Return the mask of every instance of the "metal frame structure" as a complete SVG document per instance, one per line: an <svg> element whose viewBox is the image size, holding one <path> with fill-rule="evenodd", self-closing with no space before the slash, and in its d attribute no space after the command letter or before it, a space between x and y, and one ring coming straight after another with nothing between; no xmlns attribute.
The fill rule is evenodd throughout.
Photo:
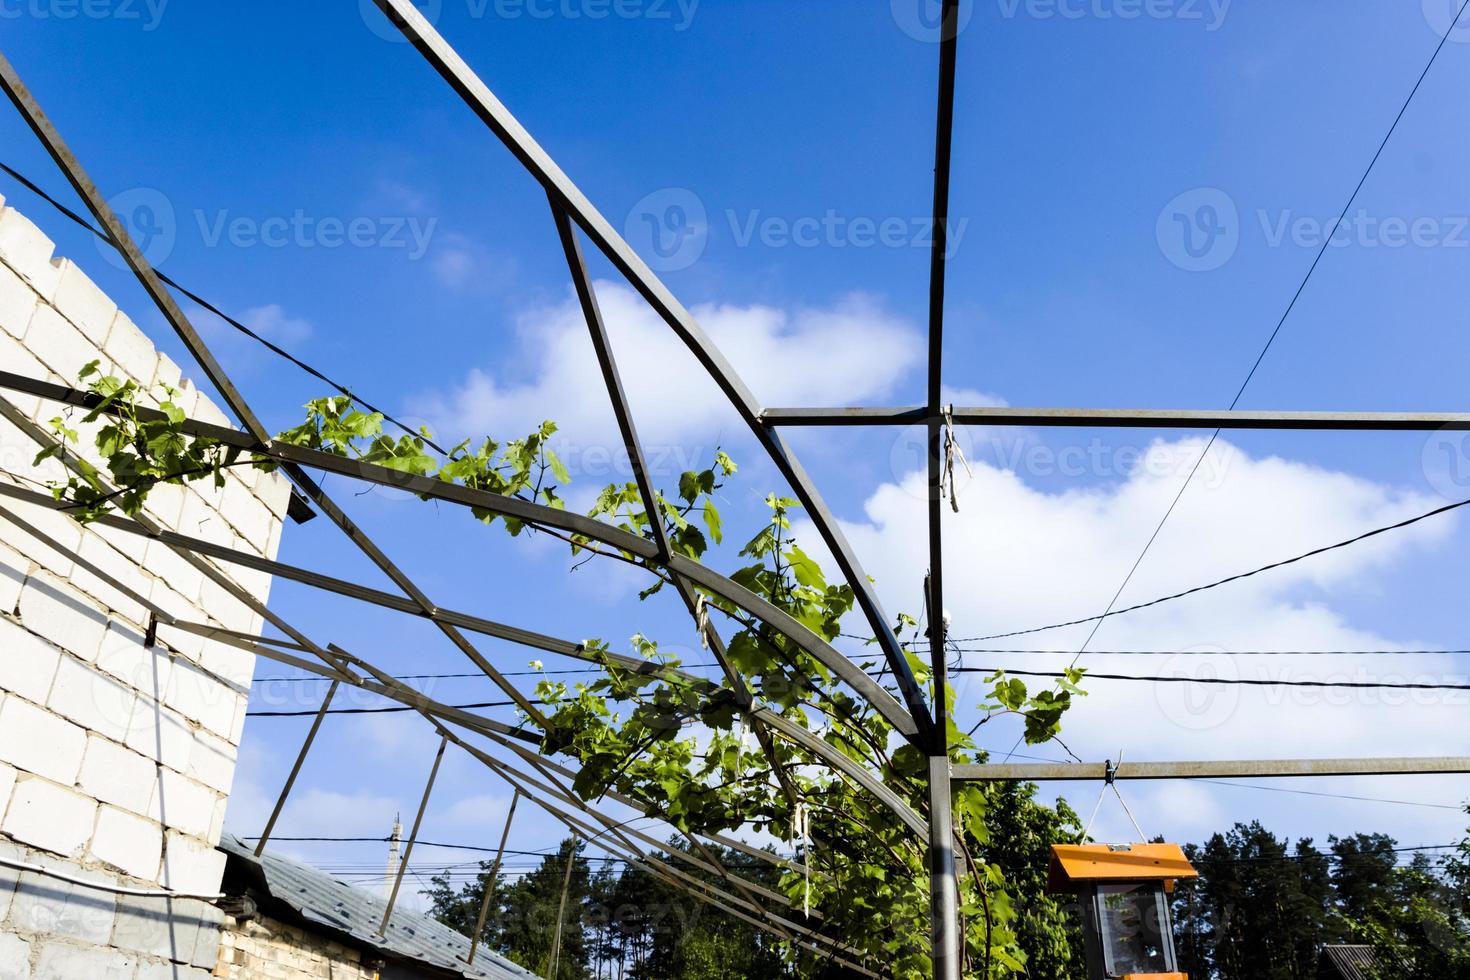
<svg viewBox="0 0 1470 980"><path fill-rule="evenodd" d="M184 429L276 462L297 491L330 519L402 594L398 595L240 552L160 527L147 518L103 517L101 524L160 541L284 634L285 641L179 620L72 552L73 561L140 604L164 627L205 636L331 680L332 684L271 815L268 838L339 684L366 690L416 710L441 738L415 825L421 820L444 750L453 743L575 834L631 861L696 898L867 976L884 975L860 951L820 931L820 916L802 926L769 906L792 907L788 898L727 871L708 847L715 844L809 874L822 874L724 835L687 835L688 851L626 827L571 791L573 772L537 754L535 734L430 698L335 644L320 645L234 584L215 563L233 563L428 621L504 692L536 728L548 726L534 702L498 671L464 634L476 633L558 655L692 680L701 679L630 656L589 652L583 645L436 605L323 490L309 470L399 489L500 515L606 546L673 585L718 664L790 804L800 797L781 762L776 740L789 740L886 806L929 850L934 978L959 980L962 962L951 802L952 781L1165 779L1229 776L1269 777L1470 772L1467 758L1303 760L1108 764L951 765L948 739L943 526L947 442L956 426L1379 431L1470 430L1470 414L1132 410L1048 408L958 408L942 404L945 281L960 0L944 0L940 30L933 207L935 233L930 264L926 404L918 407L763 408L690 313L410 0L373 0L379 9L544 189L638 491L649 514L656 514L656 494L580 242L591 242L682 342L738 413L808 513L855 598L897 688L897 697L846 656L778 608L712 569L674 552L657 518L649 540L580 515L303 448L275 443L10 64L0 54L0 85L242 426L240 430L189 420ZM925 426L929 571L924 585L933 690L919 684L871 582L818 490L781 433L785 427L917 425ZM928 758L928 813L920 814L865 767L757 701L701 609L701 592L718 596L786 637L824 665ZM0 370L0 388L80 408L97 404L94 395ZM53 438L0 395L0 413L42 446ZM0 481L0 497L56 508L52 497ZM1 518L62 552L66 550L0 502ZM517 760L513 763L462 738L450 725L482 738ZM718 876L731 892L694 877L673 862ZM638 802L609 792L610 801L646 816Z"/></svg>

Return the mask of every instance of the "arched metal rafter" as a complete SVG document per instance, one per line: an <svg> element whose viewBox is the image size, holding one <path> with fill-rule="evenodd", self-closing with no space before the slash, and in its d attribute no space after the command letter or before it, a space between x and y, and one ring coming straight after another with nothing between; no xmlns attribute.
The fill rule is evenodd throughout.
<svg viewBox="0 0 1470 980"><path fill-rule="evenodd" d="M536 754L515 744L514 739L525 739L539 745L539 739L524 734L520 729L434 701L336 646L328 644L323 666L279 652L267 638L249 636L232 630L179 620L162 608L15 513L0 506L0 520L11 523L48 548L74 562L131 601L136 602L165 626L215 640L331 679L334 686L344 682L414 708L442 733L447 732L442 723L454 723L519 753L534 764L571 776L570 771L541 762ZM695 835L685 834L692 846L713 864L677 850L671 850L649 836L629 831L649 844L721 876L744 895L745 918L792 941L810 944L811 933L804 938L788 934L788 923L764 909L756 899L755 891L790 907L793 901L730 873ZM702 900L739 901L704 882L676 872L669 883ZM311 745L309 737L275 808L278 813ZM484 753L452 735L448 736L483 762L490 761ZM378 679L378 683L358 678L345 664L357 665ZM725 846L736 845L753 854L766 855L726 838L711 838ZM260 838L257 853L268 841L269 827ZM801 866L777 860L778 864L802 871ZM816 942L812 948L827 953L832 952ZM635 802L619 798L619 802L636 807ZM300 644L287 643L294 648L308 649ZM182 556L193 557L187 550L179 550ZM287 625L288 633L301 635ZM749 918L752 911L760 918ZM556 778L547 770L547 778Z"/></svg>
<svg viewBox="0 0 1470 980"><path fill-rule="evenodd" d="M407 601L389 593L300 569L280 562L244 554L207 541L159 529L153 531L127 518L105 515L98 524L159 540L182 553L196 552L228 562L234 562L285 579L411 615L420 616ZM752 703L748 710L752 721L783 736L873 795L922 838L928 831L922 817L866 768L807 729L773 711ZM610 651L593 652L583 644L513 627L466 613L440 609L431 614L464 629L590 663L599 663L604 659L626 670L660 674L687 683L704 683L704 679L684 671ZM65 506L45 494L0 483L0 495L48 509L62 510ZM366 662L343 657L342 651L329 647L324 655L350 666ZM260 637L244 637L251 641L261 641Z"/></svg>
<svg viewBox="0 0 1470 980"><path fill-rule="evenodd" d="M182 429L190 435L207 437L276 461L320 470L510 517L532 525L554 529L605 544L646 564L652 570L661 568L725 600L789 638L867 700L898 731L912 738L916 731L914 721L892 695L844 655L784 611L700 562L676 553L660 560L657 545L647 539L582 515L431 478L412 475L378 465L301 447L275 443L263 445L247 433L221 426L186 419ZM0 387L84 407L95 405L99 399L90 394L0 370ZM145 419L162 417L160 412L139 409L138 416ZM423 610L419 614L434 619L436 610Z"/></svg>

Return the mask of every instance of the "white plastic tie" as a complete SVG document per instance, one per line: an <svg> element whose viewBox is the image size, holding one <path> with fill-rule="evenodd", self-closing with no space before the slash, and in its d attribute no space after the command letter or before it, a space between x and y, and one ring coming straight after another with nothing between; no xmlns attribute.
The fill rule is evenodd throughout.
<svg viewBox="0 0 1470 980"><path fill-rule="evenodd" d="M707 651L709 647L708 633L710 626L709 616L706 597L700 592L695 599L695 609L696 627L699 634L702 648Z"/></svg>
<svg viewBox="0 0 1470 980"><path fill-rule="evenodd" d="M949 404L943 407L944 425L944 437L943 441L944 463L941 475L940 486L941 496L948 496L953 511L958 514L959 510L955 480L955 461L958 460L969 477L973 478L973 472L955 436L955 426L953 420L953 405Z"/></svg>

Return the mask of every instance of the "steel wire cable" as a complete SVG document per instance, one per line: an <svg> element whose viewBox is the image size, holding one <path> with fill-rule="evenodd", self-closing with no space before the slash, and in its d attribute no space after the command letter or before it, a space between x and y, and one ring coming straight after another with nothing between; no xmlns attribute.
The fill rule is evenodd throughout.
<svg viewBox="0 0 1470 980"><path fill-rule="evenodd" d="M422 432L411 427L373 404L313 366L260 334L172 278L161 270L154 269L158 278L204 309L213 314L235 329L369 411L379 414L387 421L410 436L423 439L426 444L442 455L449 456L448 451ZM112 248L121 251L110 235L67 206L15 169L0 160L0 169L66 217Z"/></svg>

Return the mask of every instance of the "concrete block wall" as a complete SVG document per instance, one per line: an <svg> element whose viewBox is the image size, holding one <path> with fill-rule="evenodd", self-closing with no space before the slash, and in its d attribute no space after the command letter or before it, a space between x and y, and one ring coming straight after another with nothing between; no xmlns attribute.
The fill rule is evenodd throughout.
<svg viewBox="0 0 1470 980"><path fill-rule="evenodd" d="M211 893L220 886L225 856L217 850L254 668L252 655L163 625L154 646L145 645L148 615L141 605L9 521L0 519L0 856L115 885ZM0 979L70 977L129 980L202 975L216 964L222 914L198 901L131 898L0 866ZM53 245L36 226L0 198L0 365L5 370L76 387L82 365L97 359L106 371L150 387L163 382L180 389L176 401L190 416L227 425L226 417L73 262L53 257ZM179 618L257 633L262 624L254 612L166 547L114 529L82 526L64 514L0 497L0 506ZM290 488L280 476L237 467L218 491L210 481L156 488L148 499L147 514L163 526L258 556L275 556ZM38 447L21 428L0 417L0 478L28 488L65 477L58 462L32 463ZM271 584L268 576L221 563L216 567L263 603ZM45 427L63 407L0 390L23 414ZM98 462L87 430L79 448Z"/></svg>
<svg viewBox="0 0 1470 980"><path fill-rule="evenodd" d="M366 963L360 952L319 935L263 917L242 921L227 916L214 976L228 980L254 980L265 977L281 980L318 980L329 977L335 980L378 980L379 972L373 963Z"/></svg>

